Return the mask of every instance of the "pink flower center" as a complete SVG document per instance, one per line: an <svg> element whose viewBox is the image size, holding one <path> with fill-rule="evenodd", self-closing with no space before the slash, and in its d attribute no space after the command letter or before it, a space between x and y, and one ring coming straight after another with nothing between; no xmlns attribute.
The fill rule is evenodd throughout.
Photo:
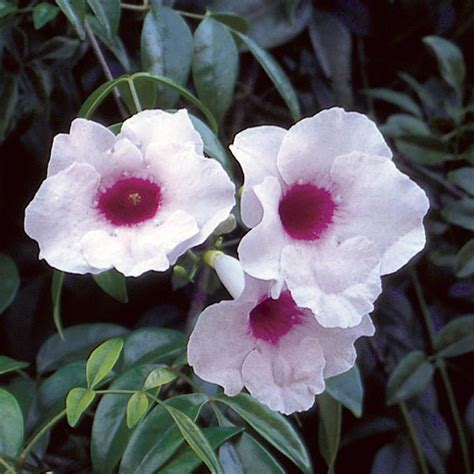
<svg viewBox="0 0 474 474"><path fill-rule="evenodd" d="M100 194L98 200L98 210L113 224L119 226L129 226L140 223L154 217L159 209L161 202L161 190L159 185L146 179L130 177L118 180L117 182Z"/></svg>
<svg viewBox="0 0 474 474"><path fill-rule="evenodd" d="M296 304L288 291L284 291L278 299L266 298L255 306L249 314L249 325L251 333L255 338L263 340L274 345L278 344L280 338L289 332L293 326L301 323L303 318L303 314L301 309Z"/></svg>
<svg viewBox="0 0 474 474"><path fill-rule="evenodd" d="M336 207L331 195L327 190L318 187L312 184L293 184L286 192L281 199L279 205L279 213L282 224L288 235L297 240L315 240L319 238L331 223Z"/></svg>

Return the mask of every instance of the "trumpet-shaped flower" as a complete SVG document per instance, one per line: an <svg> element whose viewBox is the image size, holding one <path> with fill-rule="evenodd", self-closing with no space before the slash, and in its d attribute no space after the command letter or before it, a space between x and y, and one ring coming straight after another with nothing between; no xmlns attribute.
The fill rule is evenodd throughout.
<svg viewBox="0 0 474 474"><path fill-rule="evenodd" d="M425 236L422 220L430 205L423 190L395 167L390 150L373 122L361 114L334 108L302 120L288 130L272 126L250 128L238 134L231 149L243 168L245 180L241 204L242 219L251 230L241 241L238 252L244 270L253 277L273 282L273 291L278 293L285 284L298 305L312 310L320 324L326 327L351 327L360 324L362 317L373 309L373 303L381 291L380 276L396 271L425 246Z"/></svg>
<svg viewBox="0 0 474 474"><path fill-rule="evenodd" d="M270 290L271 283L246 276L244 292L234 300L220 302L205 309L199 317L188 344L188 360L197 375L207 381L221 385L228 396L237 395L245 386L252 396L272 409L286 414L309 409L314 403L315 395L325 390L324 379L347 371L354 365L356 357L354 342L361 336L374 334L374 326L366 314L354 328L325 328L319 324L310 310L299 307L286 289L277 295L271 295ZM240 288L225 283L235 278L235 265L228 263L217 272L228 288L235 287L239 295Z"/></svg>
<svg viewBox="0 0 474 474"><path fill-rule="evenodd" d="M25 212L25 229L27 234L39 243L41 257L55 268L72 273L98 273L114 267L125 275L137 276L149 270L164 271L188 249L202 243L229 214L234 204L234 186L219 163L204 156L202 139L194 128L185 110L169 113L158 110L139 112L124 122L118 137L101 124L83 119L74 120L69 134L60 134L54 139L47 177Z"/></svg>

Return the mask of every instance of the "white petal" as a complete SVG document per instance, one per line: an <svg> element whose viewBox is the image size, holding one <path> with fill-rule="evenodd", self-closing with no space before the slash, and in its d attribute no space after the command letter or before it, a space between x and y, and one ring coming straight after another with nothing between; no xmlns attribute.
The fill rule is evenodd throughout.
<svg viewBox="0 0 474 474"><path fill-rule="evenodd" d="M162 192L162 206L168 212L183 210L194 217L200 230L190 243L190 247L200 244L205 241L218 225L228 217L235 203L233 184L220 164L215 160L198 155L189 145L170 144L166 147L157 147L153 144L147 149L146 160L150 166L150 170L159 182Z"/></svg>
<svg viewBox="0 0 474 474"><path fill-rule="evenodd" d="M280 184L276 178L268 177L260 184L255 186L254 190L264 210L264 214L261 223L247 233L242 239L238 248L239 259L245 272L257 278L265 280L273 280L277 282L281 281L281 269L280 264L282 248L291 242L283 228L278 213L278 206L281 194Z"/></svg>
<svg viewBox="0 0 474 474"><path fill-rule="evenodd" d="M425 242L425 234L423 226L423 218L429 209L429 202L424 191L414 182L395 167L394 163L382 157L362 155L356 152L336 159L331 170L331 175L341 199L341 215L338 220L337 233L343 239L358 235L365 236L374 243L382 257L381 274L392 273L408 262L410 258L423 249Z"/></svg>
<svg viewBox="0 0 474 474"><path fill-rule="evenodd" d="M101 270L89 264L83 257L80 246L81 238L99 225L100 218L93 204L96 198L100 177L91 165L79 163L73 163L70 167L46 179L42 184L36 195L25 211L25 232L39 243L40 251L40 258L44 258L51 266L60 270L72 273L97 273Z"/></svg>
<svg viewBox="0 0 474 474"><path fill-rule="evenodd" d="M318 182L323 186L335 157L355 151L391 158L392 154L375 124L364 115L354 112L346 112L340 108L333 108L321 112L312 117L301 120L289 129L281 145L277 161L277 165L283 179L290 184L301 179L310 182Z"/></svg>
<svg viewBox="0 0 474 474"><path fill-rule="evenodd" d="M216 256L214 263L214 268L221 282L225 287L233 298L236 299L240 297L245 287L245 277L239 260L231 256L225 254L221 254Z"/></svg>
<svg viewBox="0 0 474 474"><path fill-rule="evenodd" d="M363 316L373 310L373 303L381 291L381 285L379 273L379 265L380 257L373 244L364 237L354 237L339 244L331 239L320 242L316 245L294 245L285 247L282 252L281 266L284 278L295 301L299 306L311 309L319 323L325 327L352 327L359 324Z"/></svg>
<svg viewBox="0 0 474 474"><path fill-rule="evenodd" d="M322 350L317 340L312 337L305 337L305 331L296 328L281 339L277 346L265 343L260 344L245 360L242 370L243 380L251 395L274 410L287 414L307 410L314 404L315 394L321 393L324 389L323 370L325 362Z"/></svg>
<svg viewBox="0 0 474 474"><path fill-rule="evenodd" d="M223 386L226 394L230 396L235 395L242 390L243 384L241 375L242 365L246 356L252 351L254 344L249 332L248 323L248 315L254 303L240 304L233 301L223 301L205 309L199 318L188 343L188 361L198 376L207 381Z"/></svg>
<svg viewBox="0 0 474 474"><path fill-rule="evenodd" d="M67 168L74 162L81 162L99 166L105 160L106 151L112 148L115 143L116 139L115 135L105 127L98 123L84 119L76 119L72 122L69 134L59 134L54 139L51 154L51 158L48 167L48 176L55 174Z"/></svg>
<svg viewBox="0 0 474 474"><path fill-rule="evenodd" d="M237 134L232 145L230 147L231 151L239 162L244 172L244 185L241 203L241 214L244 224L249 227L253 227L261 221L263 212L259 202L253 190L253 186L260 183L268 176L279 176L276 166L276 158L283 139L286 133L285 129L273 126L261 126L247 129Z"/></svg>
<svg viewBox="0 0 474 474"><path fill-rule="evenodd" d="M203 155L203 145L201 137L192 124L186 109L182 109L172 113L161 110L146 110L135 115L125 121L122 126L121 131L119 136L127 138L140 148L145 155L150 144L155 144L155 146L160 146L160 144L172 143L191 144L198 154Z"/></svg>
<svg viewBox="0 0 474 474"><path fill-rule="evenodd" d="M355 363L357 356L354 345L357 339L362 336L373 336L375 329L369 316L365 315L362 319L361 323L355 327L342 329L340 328L324 328L320 326L317 330L318 337L318 341L322 348L326 362L324 369L324 377L327 378L343 373L350 369Z"/></svg>

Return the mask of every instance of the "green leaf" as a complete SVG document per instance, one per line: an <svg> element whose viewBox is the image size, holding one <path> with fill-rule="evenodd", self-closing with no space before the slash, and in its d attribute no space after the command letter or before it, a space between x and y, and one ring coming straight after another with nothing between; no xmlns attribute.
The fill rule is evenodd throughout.
<svg viewBox="0 0 474 474"><path fill-rule="evenodd" d="M0 253L0 314L11 304L17 293L20 283L20 279L16 265L13 259L6 254Z"/></svg>
<svg viewBox="0 0 474 474"><path fill-rule="evenodd" d="M226 27L210 18L206 18L199 25L194 33L194 52L192 65L193 79L199 98L212 112L219 122L222 118L232 101L239 70L239 54L234 39Z"/></svg>
<svg viewBox="0 0 474 474"><path fill-rule="evenodd" d="M201 120L190 113L190 118L193 125L200 135L203 141L205 154L212 158L216 159L223 167L230 176L233 176L233 169L231 160L226 150L222 145L218 138L210 128Z"/></svg>
<svg viewBox="0 0 474 474"><path fill-rule="evenodd" d="M311 462L303 442L300 437L289 422L281 415L264 406L247 394L243 393L231 398L223 395L215 397L216 400L230 407L236 412L256 431L272 445L296 464L303 472L311 472Z"/></svg>
<svg viewBox="0 0 474 474"><path fill-rule="evenodd" d="M237 31L233 30L234 34L237 35L248 48L265 71L275 86L287 105L295 121L301 119L301 111L296 93L289 79L281 67L270 54L249 37Z"/></svg>
<svg viewBox="0 0 474 474"><path fill-rule="evenodd" d="M152 9L145 18L141 35L141 55L142 69L156 76L162 76L170 79L177 84L181 86L185 84L190 73L193 50L192 34L187 24L178 13L171 9L160 5L153 4ZM175 91L164 88L162 84L158 84L158 103L161 108L171 108L176 104L179 94Z"/></svg>
<svg viewBox="0 0 474 474"><path fill-rule="evenodd" d="M149 390L157 388L174 380L179 376L170 370L164 367L158 367L151 372L147 377L143 386L143 390Z"/></svg>
<svg viewBox="0 0 474 474"><path fill-rule="evenodd" d="M102 397L96 409L92 428L91 445L91 455L93 467L93 471L102 474L109 474L113 472L121 457L133 432L128 428L126 420L127 405L129 397L119 394L107 394ZM153 367L152 365L135 366L124 373L114 380L110 387L111 390L140 390L147 375Z"/></svg>
<svg viewBox="0 0 474 474"><path fill-rule="evenodd" d="M326 392L330 395L353 413L356 417L360 417L362 414L363 396L363 388L359 370L357 366L355 366L346 372L326 380Z"/></svg>
<svg viewBox="0 0 474 474"><path fill-rule="evenodd" d="M146 394L142 392L135 392L130 398L127 405L127 427L131 429L142 419L147 411L149 406L149 402L148 398Z"/></svg>
<svg viewBox="0 0 474 474"><path fill-rule="evenodd" d="M364 94L376 99L382 100L397 106L402 109L418 117L422 117L422 111L413 99L409 96L403 93L398 92L390 89L380 88L363 91Z"/></svg>
<svg viewBox="0 0 474 474"><path fill-rule="evenodd" d="M0 83L1 88L0 89L0 103L3 105L0 108L0 144L4 140L8 132L11 128L17 111L17 104L19 96L19 76L15 75L2 73L2 80Z"/></svg>
<svg viewBox="0 0 474 474"><path fill-rule="evenodd" d="M224 472L216 455L209 443L197 425L184 413L170 406L164 405L178 427L182 435L188 444L196 454L207 466L210 469L211 473L224 474Z"/></svg>
<svg viewBox="0 0 474 474"><path fill-rule="evenodd" d="M95 281L103 291L116 300L122 303L128 303L128 298L125 277L115 269L112 269L96 275L92 275Z"/></svg>
<svg viewBox="0 0 474 474"><path fill-rule="evenodd" d="M83 40L85 39L85 0L55 0L57 4L74 28L80 39Z"/></svg>
<svg viewBox="0 0 474 474"><path fill-rule="evenodd" d="M112 41L118 30L120 19L121 10L120 7L120 0L87 0L87 2L91 8L98 20L105 30L107 37Z"/></svg>
<svg viewBox="0 0 474 474"><path fill-rule="evenodd" d="M92 389L105 379L115 365L119 358L124 344L123 338L113 338L104 342L92 352L87 361L86 370L87 386Z"/></svg>
<svg viewBox="0 0 474 474"><path fill-rule="evenodd" d="M285 12L289 22L292 23L294 19L295 13L297 9L300 2L300 0L284 0Z"/></svg>
<svg viewBox="0 0 474 474"><path fill-rule="evenodd" d="M434 36L427 36L423 38L423 42L431 48L435 54L438 62L438 68L443 79L452 87L457 91L461 91L465 76L465 65L463 55L460 49L453 43L440 37Z"/></svg>
<svg viewBox="0 0 474 474"><path fill-rule="evenodd" d="M73 388L68 394L66 400L66 413L68 424L72 427L76 426L83 413L84 413L94 400L96 395L94 391L89 389L83 388Z"/></svg>
<svg viewBox="0 0 474 474"><path fill-rule="evenodd" d="M29 364L25 362L19 361L16 360L6 356L1 356L0 354L0 374L4 374L10 372L18 370L23 369L29 366Z"/></svg>
<svg viewBox="0 0 474 474"><path fill-rule="evenodd" d="M469 194L474 196L474 167L465 167L461 168L448 172L447 176L449 180Z"/></svg>
<svg viewBox="0 0 474 474"><path fill-rule="evenodd" d="M439 357L453 357L470 352L474 351L474 315L467 315L458 318L444 326L435 338L434 347Z"/></svg>
<svg viewBox="0 0 474 474"><path fill-rule="evenodd" d="M459 252L456 257L456 276L459 278L466 278L472 276L474 273L474 239L472 239L466 243Z"/></svg>
<svg viewBox="0 0 474 474"><path fill-rule="evenodd" d="M53 317L54 323L60 337L64 340L64 336L62 324L61 313L61 297L63 284L65 273L54 269L52 280L51 291L52 302L53 306Z"/></svg>
<svg viewBox="0 0 474 474"><path fill-rule="evenodd" d="M0 388L0 453L7 456L16 457L22 447L24 434L24 423L21 409L17 401L9 392L2 388Z"/></svg>
<svg viewBox="0 0 474 474"><path fill-rule="evenodd" d="M127 338L124 345L123 358L124 367L131 367L132 365L141 364L148 362L156 364L172 357L176 358L181 353L185 350L185 339L183 333L175 330L164 328L141 328L132 332Z"/></svg>
<svg viewBox="0 0 474 474"><path fill-rule="evenodd" d="M185 447L168 463L163 468L159 470L159 474L192 474L198 468L202 461L194 452L191 448ZM213 450L217 449L222 444L239 433L242 432L243 428L237 427L208 427L201 430ZM266 472L264 471L259 471L255 470L255 472Z"/></svg>
<svg viewBox="0 0 474 474"><path fill-rule="evenodd" d="M428 90L420 83L413 77L402 72L398 74L403 81L416 93L419 99L427 109L433 110L436 106L434 99Z"/></svg>
<svg viewBox="0 0 474 474"><path fill-rule="evenodd" d="M221 23L238 32L243 34L247 34L249 30L249 26L247 20L241 16L229 13L219 12L208 12L207 15L208 17Z"/></svg>
<svg viewBox="0 0 474 474"><path fill-rule="evenodd" d="M319 434L319 448L322 455L325 460L328 467L328 472L334 472L334 468L339 447L341 434L341 404L329 395L323 393L317 397L319 410L319 426L318 430Z"/></svg>
<svg viewBox="0 0 474 474"><path fill-rule="evenodd" d="M45 2L42 2L34 6L33 10L32 15L34 26L36 30L40 29L50 22L54 20L59 12L59 8L49 3Z"/></svg>
<svg viewBox="0 0 474 474"><path fill-rule="evenodd" d="M398 364L390 375L387 385L387 404L391 405L410 398L421 392L429 384L432 379L434 371L433 365L428 361L424 352L420 351L412 351L405 356Z"/></svg>
<svg viewBox="0 0 474 474"><path fill-rule="evenodd" d="M156 406L141 423L137 425L131 437L123 456L119 471L120 474L132 474L142 472L155 472L161 468L184 442L183 438L168 412L160 406ZM187 415L190 419L195 420L199 414L202 407L208 398L201 394L192 394L179 396L166 400L165 404L179 410Z"/></svg>
<svg viewBox="0 0 474 474"><path fill-rule="evenodd" d="M155 108L156 98L156 87L151 81L142 78L138 78L133 81L140 106L142 110ZM135 114L139 111L136 106L135 102L131 93L130 84L130 80L126 83L122 83L118 85L119 92L127 107L131 114Z"/></svg>
<svg viewBox="0 0 474 474"><path fill-rule="evenodd" d="M14 4L8 1L4 0L0 0L0 19L1 19L17 11L17 6Z"/></svg>
<svg viewBox="0 0 474 474"><path fill-rule="evenodd" d="M93 324L83 324L64 329L64 341L56 334L48 338L39 350L36 361L37 369L39 374L51 371L69 362L86 358L92 349L105 340L112 337L121 336L127 334L128 330L124 327L112 324L102 323L97 323Z"/></svg>
<svg viewBox="0 0 474 474"><path fill-rule="evenodd" d="M446 206L441 212L444 218L449 222L474 232L474 199L464 199L462 200L454 201Z"/></svg>

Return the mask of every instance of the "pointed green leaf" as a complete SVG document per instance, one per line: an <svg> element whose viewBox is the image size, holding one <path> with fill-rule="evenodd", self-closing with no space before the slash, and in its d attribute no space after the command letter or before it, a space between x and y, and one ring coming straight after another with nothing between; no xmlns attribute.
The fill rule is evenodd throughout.
<svg viewBox="0 0 474 474"><path fill-rule="evenodd" d="M95 282L101 287L103 291L116 300L122 303L128 303L128 298L125 277L115 269L112 269L105 272L101 273L97 275L93 275Z"/></svg>
<svg viewBox="0 0 474 474"><path fill-rule="evenodd" d="M445 219L449 222L464 228L471 231L474 231L474 199L461 199L453 202L449 204L442 209L442 214Z"/></svg>
<svg viewBox="0 0 474 474"><path fill-rule="evenodd" d="M20 279L16 265L13 259L6 254L0 253L0 315L9 306L15 297L20 284Z"/></svg>
<svg viewBox="0 0 474 474"><path fill-rule="evenodd" d="M231 13L219 12L208 12L207 16L231 28L231 29L244 34L247 34L249 30L249 26L247 20L241 16L236 15Z"/></svg>
<svg viewBox="0 0 474 474"><path fill-rule="evenodd" d="M474 196L474 167L464 167L448 172L447 176L449 180L469 194Z"/></svg>
<svg viewBox="0 0 474 474"><path fill-rule="evenodd" d="M328 467L328 472L334 472L334 467L339 448L341 433L341 404L325 392L317 397L319 410L319 426L318 430L319 434L318 438L320 451Z"/></svg>
<svg viewBox="0 0 474 474"><path fill-rule="evenodd" d="M456 276L459 278L466 278L472 276L474 273L474 239L472 239L466 243L459 252L456 257Z"/></svg>
<svg viewBox="0 0 474 474"><path fill-rule="evenodd" d="M22 447L24 434L24 421L20 406L15 398L7 391L0 387L0 455L5 455L13 457L16 457Z"/></svg>
<svg viewBox="0 0 474 474"><path fill-rule="evenodd" d="M356 417L360 417L362 415L363 393L363 388L359 370L357 366L354 366L353 368L346 372L326 380L326 392L330 395L353 413Z"/></svg>
<svg viewBox="0 0 474 474"><path fill-rule="evenodd" d="M36 30L40 29L50 22L54 20L59 12L59 8L49 3L45 2L41 2L33 7L33 11L32 15L34 27Z"/></svg>
<svg viewBox="0 0 474 474"><path fill-rule="evenodd" d="M434 347L439 357L454 357L466 353L474 351L474 315L467 315L458 318L444 326L435 338Z"/></svg>
<svg viewBox="0 0 474 474"><path fill-rule="evenodd" d="M364 94L376 99L382 100L386 102L390 103L418 117L422 117L422 112L420 108L412 98L406 94L391 90L392 89L379 88L363 91Z"/></svg>
<svg viewBox="0 0 474 474"><path fill-rule="evenodd" d="M186 414L168 405L164 405L170 415L171 415L182 435L188 444L196 454L208 467L212 473L224 474L222 467L214 451L208 441L199 428Z"/></svg>
<svg viewBox="0 0 474 474"><path fill-rule="evenodd" d="M434 371L433 365L428 361L424 352L420 351L412 351L402 359L390 375L387 385L387 404L391 405L410 398L421 392L429 384L432 379Z"/></svg>
<svg viewBox="0 0 474 474"><path fill-rule="evenodd" d="M84 388L73 388L68 394L66 400L66 414L68 423L71 427L75 427L82 415L84 413L94 400L96 395L94 391Z"/></svg>
<svg viewBox="0 0 474 474"><path fill-rule="evenodd" d="M151 109L155 109L156 97L157 93L155 85L149 80L141 78L137 78L133 80L138 100L142 110ZM132 96L130 86L130 81L118 85L118 89L121 97L124 101L130 113L134 114L139 111Z"/></svg>
<svg viewBox="0 0 474 474"><path fill-rule="evenodd" d="M130 429L134 427L144 416L148 409L149 404L149 400L146 394L142 392L135 392L130 398L127 405L127 427Z"/></svg>
<svg viewBox="0 0 474 474"><path fill-rule="evenodd" d="M76 31L76 32L81 40L85 40L85 29L84 25L85 21L85 0L56 0L56 2L59 7L68 19Z"/></svg>
<svg viewBox="0 0 474 474"><path fill-rule="evenodd" d="M0 356L0 374L4 374L10 372L22 369L28 367L29 365L28 363L20 361L18 361L6 356Z"/></svg>
<svg viewBox="0 0 474 474"><path fill-rule="evenodd" d="M261 404L249 395L242 393L234 397L227 397L223 395L217 396L215 399L231 408L243 418L249 425L278 450L290 459L304 472L311 472L311 462L304 444L302 440L290 423L281 415L273 411Z"/></svg>
<svg viewBox="0 0 474 474"><path fill-rule="evenodd" d="M103 343L93 351L88 359L86 367L86 376L88 387L93 388L106 378L118 360L124 344L123 338L114 338L109 340L108 340Z"/></svg>
<svg viewBox="0 0 474 474"><path fill-rule="evenodd" d="M164 367L158 367L151 372L147 377L143 386L143 390L148 390L152 389L157 388L174 380L179 376L177 374Z"/></svg>
<svg viewBox="0 0 474 474"><path fill-rule="evenodd" d="M17 11L18 7L13 3L6 0L0 0L0 19L5 17Z"/></svg>
<svg viewBox="0 0 474 474"><path fill-rule="evenodd" d="M53 317L54 323L60 337L64 339L61 315L61 299L62 289L65 273L60 271L54 270L52 280L51 290L51 294L53 306Z"/></svg>
<svg viewBox="0 0 474 474"><path fill-rule="evenodd" d="M87 0L87 2L97 18L97 19L104 29L108 38L112 40L117 33L119 25L121 12L120 5L120 0Z"/></svg>

